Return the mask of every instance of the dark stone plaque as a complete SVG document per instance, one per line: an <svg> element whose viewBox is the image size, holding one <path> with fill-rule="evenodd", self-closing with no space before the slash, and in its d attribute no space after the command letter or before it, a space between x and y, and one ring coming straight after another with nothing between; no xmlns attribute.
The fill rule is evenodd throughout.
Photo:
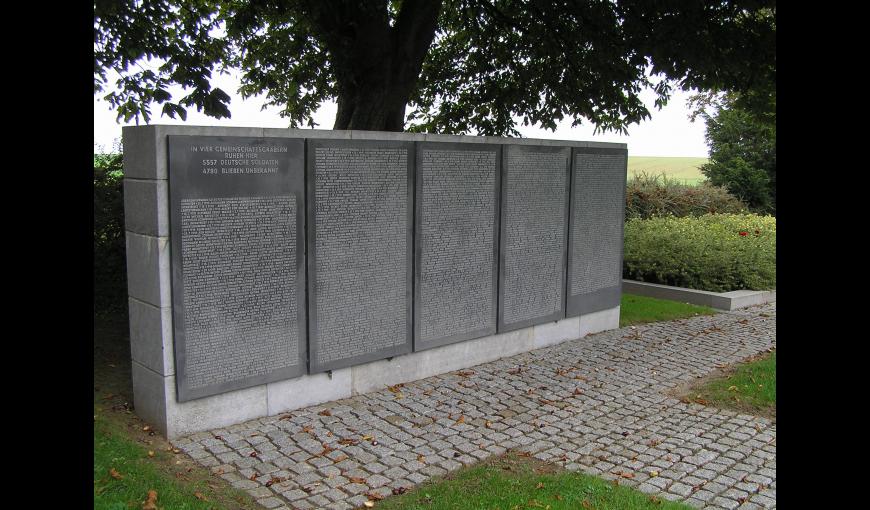
<svg viewBox="0 0 870 510"><path fill-rule="evenodd" d="M565 277L567 258L567 244L571 148L565 147L506 145L503 150L501 236L499 275L499 333L565 318Z"/></svg>
<svg viewBox="0 0 870 510"><path fill-rule="evenodd" d="M172 281L177 389L179 402L306 374L304 147L302 139L187 136L168 136Z"/></svg>
<svg viewBox="0 0 870 510"><path fill-rule="evenodd" d="M414 350L421 350L496 333L497 308L500 166L501 146L487 144L422 142L417 145L417 178L415 323Z"/></svg>
<svg viewBox="0 0 870 510"><path fill-rule="evenodd" d="M627 173L627 149L574 148L573 153L572 195L567 288L568 292L567 316L572 316L599 311L619 306L621 297L621 286L626 177Z"/></svg>
<svg viewBox="0 0 870 510"><path fill-rule="evenodd" d="M353 140L308 140L309 260L310 369L312 373L346 367L410 352L412 330L413 228L413 144L408 142Z"/></svg>

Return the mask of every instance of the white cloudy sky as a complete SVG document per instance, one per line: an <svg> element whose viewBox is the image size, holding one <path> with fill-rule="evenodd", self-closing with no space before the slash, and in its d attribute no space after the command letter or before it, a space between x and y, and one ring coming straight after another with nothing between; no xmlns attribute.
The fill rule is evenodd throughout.
<svg viewBox="0 0 870 510"><path fill-rule="evenodd" d="M688 120L689 112L686 108L686 101L690 94L677 91L663 110L656 110L653 106L654 95L650 92L642 94L652 115L651 119L628 128L629 136L621 136L610 133L593 135L594 127L585 125L572 128L570 118L561 123L555 132L532 127L517 127L524 137L558 139L581 140L627 143L630 156L708 157L708 148L704 139L704 124L701 119L693 123ZM214 119L189 109L186 122L160 115L160 107L152 107L151 124L179 124L219 126L249 126L283 128L288 127L288 121L279 117L274 107L261 111L262 99L252 98L243 101L235 92L238 87L238 79L233 76L220 76L216 85L233 97L230 107L231 119ZM121 138L121 127L108 103L100 99L103 94L94 97L94 144L111 150L114 140ZM321 129L332 129L336 108L335 103L324 103L313 117ZM181 97L171 89L174 98Z"/></svg>

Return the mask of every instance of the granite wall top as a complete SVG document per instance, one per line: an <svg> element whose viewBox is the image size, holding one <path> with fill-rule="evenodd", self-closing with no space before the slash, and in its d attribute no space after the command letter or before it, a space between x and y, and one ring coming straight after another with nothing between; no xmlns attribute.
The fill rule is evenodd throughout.
<svg viewBox="0 0 870 510"><path fill-rule="evenodd" d="M124 126L123 131L125 138L133 133L142 134L149 131L158 136L167 135L236 136L267 137L353 139L415 141L504 144L581 147L590 148L626 149L628 144L590 141L562 140L487 136L455 135L419 133L349 130L295 129L243 127L206 126L153 124L145 126Z"/></svg>

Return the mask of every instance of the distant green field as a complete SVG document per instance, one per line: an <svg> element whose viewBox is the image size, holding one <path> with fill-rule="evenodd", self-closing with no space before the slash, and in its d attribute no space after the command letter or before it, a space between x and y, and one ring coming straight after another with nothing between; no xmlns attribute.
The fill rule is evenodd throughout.
<svg viewBox="0 0 870 510"><path fill-rule="evenodd" d="M658 175L663 173L670 178L677 179L687 184L697 184L704 180L705 178L698 168L708 162L708 158L700 157L659 157L637 156L629 156L628 161L628 166L629 178L636 173L645 172L648 174Z"/></svg>

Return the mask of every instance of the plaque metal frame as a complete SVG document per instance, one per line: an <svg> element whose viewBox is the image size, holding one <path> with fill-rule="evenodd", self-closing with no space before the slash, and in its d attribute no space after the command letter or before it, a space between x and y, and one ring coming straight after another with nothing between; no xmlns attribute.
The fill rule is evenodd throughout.
<svg viewBox="0 0 870 510"><path fill-rule="evenodd" d="M581 148L573 147L571 154L571 177L570 198L571 196L569 234L566 282L566 317L572 317L609 309L619 306L621 301L622 287L622 268L624 256L624 224L628 150L619 148ZM574 238L574 227L575 210L578 205L575 199L575 188L578 184L577 179L576 158L577 154L584 155L593 154L616 155L623 155L625 159L622 175L620 218L620 234L618 264L620 276L617 285L600 289L587 294L570 294L571 287L570 283L573 272L573 259L575 243L579 241Z"/></svg>
<svg viewBox="0 0 870 510"><path fill-rule="evenodd" d="M167 135L170 240L171 286L177 401L182 402L300 376L307 372L307 342L305 236L304 139L298 138L211 136ZM180 209L182 199L199 198L272 197L291 195L296 196L296 284L298 339L298 363L263 375L251 376L197 388L189 387L187 378L184 294L181 237L182 230ZM216 178L189 171L193 159L189 150L183 150L193 145L287 145L288 153L269 153L270 158L279 159L279 170L277 174L221 175Z"/></svg>
<svg viewBox="0 0 870 510"><path fill-rule="evenodd" d="M495 174L493 194L494 206L493 233L492 301L493 307L491 326L422 342L420 330L422 309L421 293L422 261L422 179L417 176L416 188L414 252L414 325L413 344L415 352L495 334L497 330L498 315L500 230L502 158L503 144L451 142L416 142L415 168L419 174L423 150L434 149L456 151L492 151L496 153L495 162Z"/></svg>
<svg viewBox="0 0 870 510"><path fill-rule="evenodd" d="M309 335L309 373L313 374L362 364L412 352L413 320L414 246L414 215L415 147L413 142L407 141L356 139L332 139L308 138L306 145L306 177L308 229L308 255L309 287L308 291ZM315 152L320 147L353 148L407 148L407 186L406 279L406 316L407 330L404 344L321 364L316 362L318 344L316 260L316 210L315 181L316 161ZM373 168L372 172L377 172L378 168Z"/></svg>
<svg viewBox="0 0 870 510"><path fill-rule="evenodd" d="M569 231L571 194L571 176L573 152L569 146L507 145L502 150L501 211L499 245L499 277L498 314L497 329L499 333L511 331L536 325L560 320L566 318L566 296L568 291L567 280ZM565 178L564 182L565 198L563 209L563 243L562 258L560 311L507 324L504 321L504 302L505 258L507 253L506 238L507 221L505 221L508 205L507 201L508 163L508 147L525 152L538 152L567 153L565 164Z"/></svg>

